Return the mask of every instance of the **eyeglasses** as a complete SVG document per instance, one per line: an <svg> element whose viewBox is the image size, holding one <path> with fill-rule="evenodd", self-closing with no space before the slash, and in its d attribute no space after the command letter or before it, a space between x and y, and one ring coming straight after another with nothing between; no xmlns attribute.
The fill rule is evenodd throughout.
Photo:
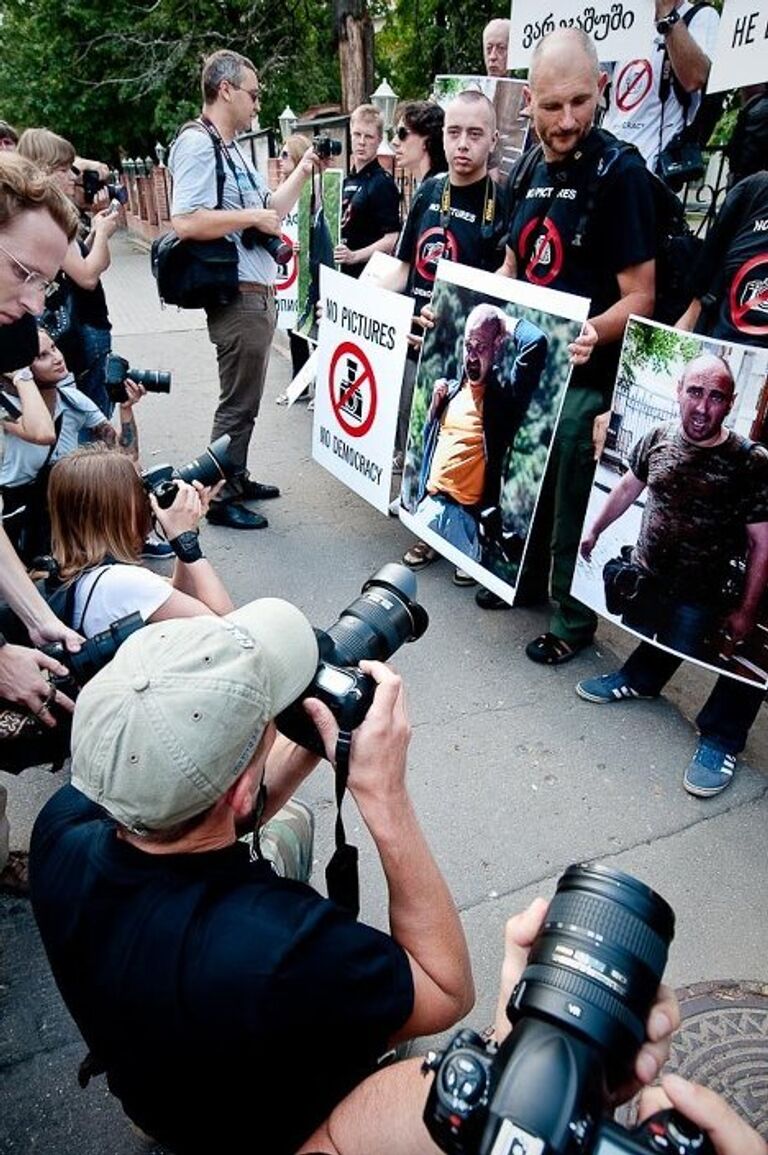
<svg viewBox="0 0 768 1155"><path fill-rule="evenodd" d="M400 125L396 130L395 134L398 140L402 142L408 138L412 134L412 130L408 129L405 125Z"/></svg>
<svg viewBox="0 0 768 1155"><path fill-rule="evenodd" d="M250 97L252 102L255 104L259 102L261 93L260 89L248 89L241 86L232 84L231 87L244 92Z"/></svg>
<svg viewBox="0 0 768 1155"><path fill-rule="evenodd" d="M58 282L48 280L39 273L30 270L12 253L0 244L0 251L11 260L16 268L20 282L24 287L28 286L41 290L45 298L48 298L58 290L59 286Z"/></svg>

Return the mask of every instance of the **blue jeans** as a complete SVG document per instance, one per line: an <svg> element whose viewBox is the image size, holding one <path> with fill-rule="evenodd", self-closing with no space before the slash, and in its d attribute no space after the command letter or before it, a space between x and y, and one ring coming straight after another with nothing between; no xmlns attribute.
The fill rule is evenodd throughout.
<svg viewBox="0 0 768 1155"><path fill-rule="evenodd" d="M105 358L111 351L111 330L82 325L80 330L82 347L87 370L77 379L77 386L84 393L98 406L107 417L111 418L114 408L114 404L109 397L106 387ZM89 440L86 434L85 440Z"/></svg>
<svg viewBox="0 0 768 1155"><path fill-rule="evenodd" d="M481 562L481 549L477 519L465 507L443 494L426 495L419 504L415 515L427 526L474 561Z"/></svg>
<svg viewBox="0 0 768 1155"><path fill-rule="evenodd" d="M687 655L706 661L711 661L717 652L713 639L723 614L713 607L704 605L666 600L654 581L648 594L639 598L637 604L633 603L622 613L622 623L642 634Z"/></svg>

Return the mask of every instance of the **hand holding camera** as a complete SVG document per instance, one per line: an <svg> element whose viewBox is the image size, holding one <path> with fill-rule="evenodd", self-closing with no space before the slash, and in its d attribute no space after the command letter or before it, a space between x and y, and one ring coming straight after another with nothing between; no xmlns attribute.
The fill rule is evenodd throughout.
<svg viewBox="0 0 768 1155"><path fill-rule="evenodd" d="M207 510L211 492L198 482L194 484L177 479L174 499L170 506L164 507L160 505L155 495L150 493L149 499L155 518L163 530L168 541L172 541L184 532L196 532L201 519Z"/></svg>

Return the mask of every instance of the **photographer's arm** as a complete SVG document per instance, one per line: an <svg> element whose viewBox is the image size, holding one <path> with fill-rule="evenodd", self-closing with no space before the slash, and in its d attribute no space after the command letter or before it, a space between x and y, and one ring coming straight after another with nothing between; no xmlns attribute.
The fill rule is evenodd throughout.
<svg viewBox="0 0 768 1155"><path fill-rule="evenodd" d="M171 224L178 237L183 240L210 241L253 227L269 235L280 236L281 230L280 214L271 208L252 208L221 210L200 208L190 212L176 215L171 218Z"/></svg>
<svg viewBox="0 0 768 1155"><path fill-rule="evenodd" d="M726 618L725 628L732 643L737 644L743 641L754 629L761 600L768 584L768 522L761 522L747 525L747 552L743 594L739 606Z"/></svg>
<svg viewBox="0 0 768 1155"><path fill-rule="evenodd" d="M13 376L13 383L18 397L21 413L18 419L2 422L5 430L27 442L43 445L55 444L56 436L53 419L43 398L34 380L25 375L27 371L20 371Z"/></svg>
<svg viewBox="0 0 768 1155"><path fill-rule="evenodd" d="M109 246L109 239L118 226L118 218L105 210L93 216L90 247L87 256L83 256L76 241L71 242L64 261L63 270L79 287L88 290L94 290L102 273L108 268L111 261Z"/></svg>
<svg viewBox="0 0 768 1155"><path fill-rule="evenodd" d="M295 168L270 196L269 201L270 208L274 210L282 217L289 213L296 203L305 183L314 172L320 172L328 166L328 161L320 159L311 146L305 153Z"/></svg>
<svg viewBox="0 0 768 1155"><path fill-rule="evenodd" d="M718 1155L768 1155L768 1145L752 1127L738 1116L722 1097L712 1090L690 1082L675 1074L664 1075L660 1088L655 1086L643 1092L640 1102L639 1119L643 1121L658 1111L673 1107L703 1130L709 1137Z"/></svg>
<svg viewBox="0 0 768 1155"><path fill-rule="evenodd" d="M589 561L595 545L601 534L612 524L626 512L645 489L645 484L629 469L609 495L587 534L581 543L580 550L582 557Z"/></svg>
<svg viewBox="0 0 768 1155"><path fill-rule="evenodd" d="M175 618L207 614L222 615L232 611L234 606L224 585L210 562L203 555L195 560L182 560L178 553L172 579L173 593L150 618L151 622ZM163 529L169 542L176 549L174 542L183 533L196 533L199 522L207 510L211 492L196 482L193 486L179 481L177 495L169 508L163 510L151 494L150 501L156 519Z"/></svg>
<svg viewBox="0 0 768 1155"><path fill-rule="evenodd" d="M384 663L363 661L359 668L372 675L378 684L372 706L352 740L348 787L377 848L388 885L390 933L409 956L414 986L413 1012L392 1041L445 1030L469 1010L475 997L467 946L458 912L418 822L405 782L406 766L410 732L401 679ZM321 734L330 759L335 751L337 728L330 711L313 699L306 706Z"/></svg>

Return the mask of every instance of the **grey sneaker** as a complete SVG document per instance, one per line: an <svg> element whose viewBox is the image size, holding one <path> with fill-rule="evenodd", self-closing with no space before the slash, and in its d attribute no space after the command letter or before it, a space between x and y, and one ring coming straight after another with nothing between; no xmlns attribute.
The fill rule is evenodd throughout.
<svg viewBox="0 0 768 1155"><path fill-rule="evenodd" d="M728 787L733 779L736 763L736 757L708 740L701 737L691 761L685 771L683 785L687 792L698 797L710 797L718 794Z"/></svg>
<svg viewBox="0 0 768 1155"><path fill-rule="evenodd" d="M599 704L605 704L628 700L650 700L658 695L644 695L630 686L621 671L616 671L612 673L580 681L576 686L576 693L584 700Z"/></svg>

